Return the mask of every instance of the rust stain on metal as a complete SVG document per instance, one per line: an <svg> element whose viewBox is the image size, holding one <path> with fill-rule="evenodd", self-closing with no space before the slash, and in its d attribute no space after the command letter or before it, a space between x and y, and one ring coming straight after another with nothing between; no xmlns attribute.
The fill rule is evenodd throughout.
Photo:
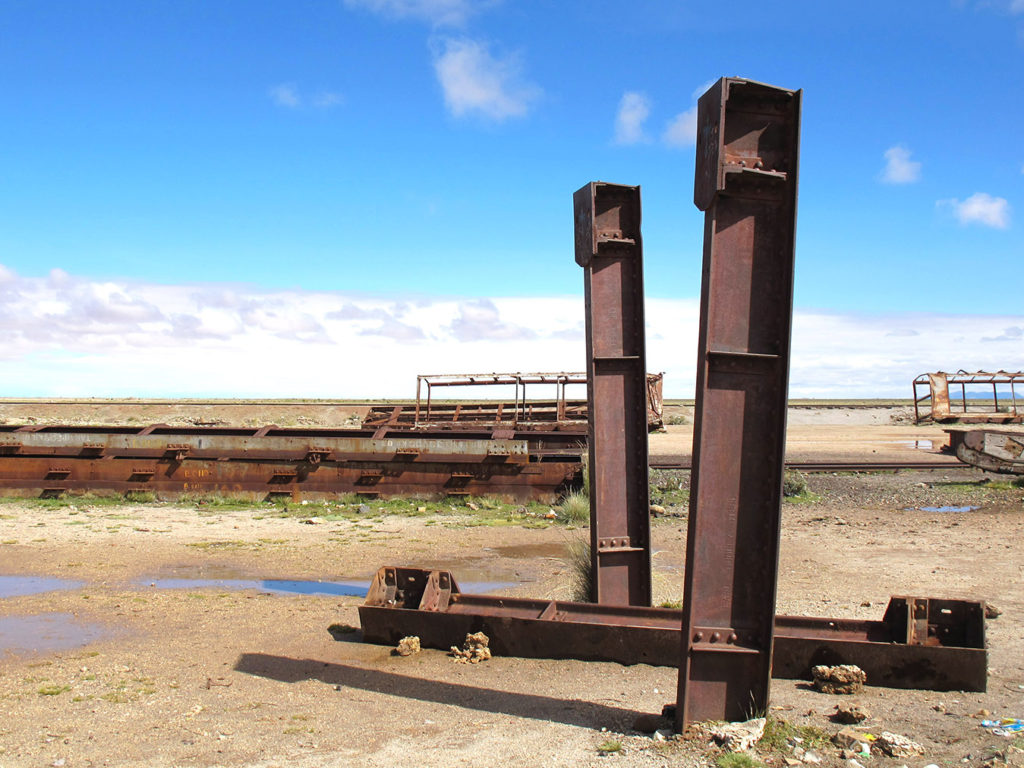
<svg viewBox="0 0 1024 768"><path fill-rule="evenodd" d="M591 527L592 601L605 605L651 605L651 572L647 429L647 387L644 324L640 187L593 182L574 193L575 259L584 269L589 429Z"/></svg>

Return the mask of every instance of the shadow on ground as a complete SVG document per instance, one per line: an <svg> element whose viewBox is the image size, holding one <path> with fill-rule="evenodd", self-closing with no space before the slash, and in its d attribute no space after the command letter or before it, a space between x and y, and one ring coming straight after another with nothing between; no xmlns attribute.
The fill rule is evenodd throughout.
<svg viewBox="0 0 1024 768"><path fill-rule="evenodd" d="M395 673L309 659L300 659L257 653L241 654L235 665L235 671L288 683L310 680L317 680L329 684L434 703L452 705L481 711L597 729L604 727L622 732L630 728L638 713L634 710L586 701L562 699L534 694L518 693L414 677Z"/></svg>

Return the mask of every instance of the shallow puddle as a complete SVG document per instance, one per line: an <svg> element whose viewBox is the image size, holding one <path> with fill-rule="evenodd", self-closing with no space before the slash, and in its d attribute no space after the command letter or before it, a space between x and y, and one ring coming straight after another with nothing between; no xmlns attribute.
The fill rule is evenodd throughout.
<svg viewBox="0 0 1024 768"><path fill-rule="evenodd" d="M47 577L8 575L1 575L0 580L0 599L38 594L52 591L77 589L83 586L83 582Z"/></svg>
<svg viewBox="0 0 1024 768"><path fill-rule="evenodd" d="M101 625L78 622L71 613L46 613L33 615L0 617L0 656L10 654L36 654L74 649L87 645L109 635L110 631Z"/></svg>
<svg viewBox="0 0 1024 768"><path fill-rule="evenodd" d="M158 589L200 589L207 588L229 590L253 590L273 594L296 594L316 596L337 596L366 597L369 587L370 581L327 581L295 580L215 579L164 578L160 579L143 579L142 583ZM481 594L517 586L510 582L459 582L460 591Z"/></svg>
<svg viewBox="0 0 1024 768"><path fill-rule="evenodd" d="M981 508L977 506L927 506L917 508L921 511L935 513L962 513L974 511Z"/></svg>

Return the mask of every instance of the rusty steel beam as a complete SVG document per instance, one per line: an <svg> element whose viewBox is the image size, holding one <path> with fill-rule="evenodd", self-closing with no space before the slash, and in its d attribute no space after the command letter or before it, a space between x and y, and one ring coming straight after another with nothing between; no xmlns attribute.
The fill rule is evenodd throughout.
<svg viewBox="0 0 1024 768"><path fill-rule="evenodd" d="M695 205L706 212L693 453L676 728L698 720L739 720L768 707L777 576L791 325L799 131L801 93L736 78L722 78L699 99Z"/></svg>
<svg viewBox="0 0 1024 768"><path fill-rule="evenodd" d="M574 193L575 259L584 270L589 426L589 446L591 525L592 601L614 605L651 605L651 574L646 397L645 329L644 325L640 187L591 182Z"/></svg>
<svg viewBox="0 0 1024 768"><path fill-rule="evenodd" d="M419 432L312 429L285 429L175 428L157 425L141 429L91 426L0 427L0 489L11 493L52 495L86 491L128 492L147 491L170 497L182 494L226 493L259 499L284 496L295 500L356 493L369 497L493 495L516 501L553 501L580 482L583 449L580 436L552 433L490 432Z"/></svg>
<svg viewBox="0 0 1024 768"><path fill-rule="evenodd" d="M459 644L467 633L484 631L495 654L531 658L555 658L676 666L681 638L682 611L638 606L608 606L537 599L463 594L450 572L385 566L379 570L359 611L364 641L392 645L407 635L416 635L424 647L443 649ZM984 605L979 602L893 597L881 621L776 616L772 676L789 679L810 679L814 664L856 664L867 672L868 684L896 688L985 691L987 679L987 655L984 638Z"/></svg>

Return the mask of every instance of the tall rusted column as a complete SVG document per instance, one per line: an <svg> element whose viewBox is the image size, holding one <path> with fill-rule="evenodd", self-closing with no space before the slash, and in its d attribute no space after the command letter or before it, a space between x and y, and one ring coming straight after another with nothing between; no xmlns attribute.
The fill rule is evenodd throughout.
<svg viewBox="0 0 1024 768"><path fill-rule="evenodd" d="M699 99L695 205L706 212L694 432L680 669L676 726L705 719L736 720L767 709L771 664L777 575L791 326L800 106L801 93L740 79L723 78Z"/></svg>
<svg viewBox="0 0 1024 768"><path fill-rule="evenodd" d="M645 358L640 191L639 187L592 182L574 193L575 233L575 259L584 268L585 286L591 526L592 601L610 605L651 605L651 576Z"/></svg>

